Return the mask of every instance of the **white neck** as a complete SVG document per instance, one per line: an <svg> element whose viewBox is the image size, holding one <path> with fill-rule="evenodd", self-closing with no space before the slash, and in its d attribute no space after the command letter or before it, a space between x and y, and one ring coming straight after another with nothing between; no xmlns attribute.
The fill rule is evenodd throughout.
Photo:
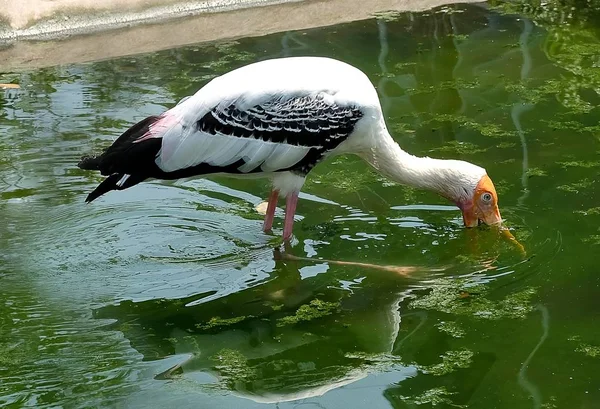
<svg viewBox="0 0 600 409"><path fill-rule="evenodd" d="M402 150L389 134L384 126L371 138L372 146L362 153L361 157L382 174L397 182L410 186L429 190L437 193L450 200L456 202L464 198L470 198L477 184L481 178L486 173L484 169L465 161L436 159L425 157L414 156Z"/></svg>

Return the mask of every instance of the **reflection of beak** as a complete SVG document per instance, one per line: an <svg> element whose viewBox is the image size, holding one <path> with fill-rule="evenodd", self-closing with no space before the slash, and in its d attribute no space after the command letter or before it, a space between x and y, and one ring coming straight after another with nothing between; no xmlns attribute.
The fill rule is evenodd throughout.
<svg viewBox="0 0 600 409"><path fill-rule="evenodd" d="M494 225L501 224L502 220L497 204L491 209L484 211L475 206L466 207L462 207L463 220L466 227L476 227L481 221L487 225Z"/></svg>
<svg viewBox="0 0 600 409"><path fill-rule="evenodd" d="M501 225L502 220L500 214L498 207L496 206L488 212L479 211L474 205L469 208L463 208L462 210L464 223L466 227L476 227L479 223L481 221L488 225ZM506 227L501 226L500 228L501 234L518 248L523 255L526 255L526 251L521 243L520 244L517 240Z"/></svg>
<svg viewBox="0 0 600 409"><path fill-rule="evenodd" d="M527 254L525 249L523 245L517 241L517 240L507 228L503 228L502 230L502 234L505 238L509 240L519 249L523 256Z"/></svg>

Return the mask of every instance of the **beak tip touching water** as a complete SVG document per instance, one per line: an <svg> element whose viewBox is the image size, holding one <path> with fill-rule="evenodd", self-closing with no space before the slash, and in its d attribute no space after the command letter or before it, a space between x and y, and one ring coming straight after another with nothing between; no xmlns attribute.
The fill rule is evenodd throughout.
<svg viewBox="0 0 600 409"><path fill-rule="evenodd" d="M463 220L465 227L476 227L481 224L492 225L501 225L503 220L502 219L498 208L497 206L489 211L480 212L482 211L473 211L476 210L472 208L466 209L462 209Z"/></svg>

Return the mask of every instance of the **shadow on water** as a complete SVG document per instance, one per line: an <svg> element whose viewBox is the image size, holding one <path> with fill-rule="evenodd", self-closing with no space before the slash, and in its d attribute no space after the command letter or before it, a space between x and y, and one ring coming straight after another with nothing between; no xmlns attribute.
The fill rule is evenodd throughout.
<svg viewBox="0 0 600 409"><path fill-rule="evenodd" d="M552 7L497 3L489 5L455 5L418 13L387 13L372 19L331 27L183 48L89 64L3 74L2 82L18 82L22 88L0 91L0 207L0 227L0 404L10 407L244 407L351 407L390 408L438 407L509 408L593 408L600 400L595 379L599 369L597 247L600 243L598 198L598 58L600 54L597 13L576 11L560 14ZM269 194L266 182L216 178L143 184L84 206L83 199L100 179L75 167L79 156L103 148L133 122L166 109L219 74L252 61L290 55L328 55L363 68L378 90L390 129L403 148L416 154L469 160L484 165L498 188L502 213L511 232L526 249L525 257L495 229L463 229L458 210L431 194L396 185L372 173L357 158L341 157L319 166L309 178L300 200L293 246L280 250L281 209L273 236L261 233L261 217L254 208Z"/></svg>

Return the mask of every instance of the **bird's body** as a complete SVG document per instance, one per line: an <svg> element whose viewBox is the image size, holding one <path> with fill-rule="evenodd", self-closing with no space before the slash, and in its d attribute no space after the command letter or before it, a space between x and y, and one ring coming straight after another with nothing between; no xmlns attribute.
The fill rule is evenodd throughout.
<svg viewBox="0 0 600 409"><path fill-rule="evenodd" d="M486 177L483 188L492 192L495 206L496 195L484 169L466 162L419 158L402 151L387 132L377 93L366 75L356 68L337 60L315 57L296 57L269 60L245 66L214 79L192 96L181 100L179 104L159 116L146 118L125 132L100 156L83 158L79 165L83 169L99 170L108 177L87 197L88 202L109 191L128 188L148 178L173 179L211 174L228 174L243 177L265 176L272 179L273 187L265 219L265 231L271 228L278 195L287 199L283 238L290 238L298 194L310 169L329 156L344 153L358 154L380 172L403 183L433 190L454 201L464 211L461 199L468 200Z"/></svg>

